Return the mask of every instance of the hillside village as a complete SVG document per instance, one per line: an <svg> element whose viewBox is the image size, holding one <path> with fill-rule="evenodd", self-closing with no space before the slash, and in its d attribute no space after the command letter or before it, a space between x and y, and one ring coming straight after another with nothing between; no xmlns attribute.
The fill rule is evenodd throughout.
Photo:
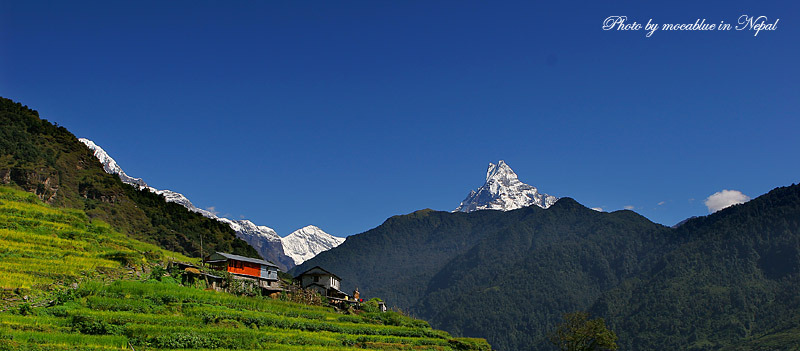
<svg viewBox="0 0 800 351"><path fill-rule="evenodd" d="M356 287L351 295L341 290L341 278L335 274L317 266L300 273L291 280L281 279L280 275L285 274L277 265L269 261L220 252L215 252L204 259L204 263L210 270L229 273L231 278L241 282L252 284L257 291L259 295L278 299L282 293L295 292L299 288L318 295L326 299L330 305L343 309L350 307L359 308L364 301ZM204 279L209 287L218 291L226 291L230 284L221 276L201 271L200 267L186 263L175 263L184 274L184 281L191 283L198 279ZM388 311L385 303L379 299L374 299L380 312Z"/></svg>
<svg viewBox="0 0 800 351"><path fill-rule="evenodd" d="M355 296L346 308L325 306L317 289L339 286L340 281L322 272L307 272L308 280L316 283L315 288L301 289L298 281L279 271L269 262L223 253L215 253L205 258L205 268L200 260L168 251L123 235L101 221L93 220L81 210L59 208L43 204L34 194L0 185L0 282L0 350L156 350L163 349L330 350L431 348L445 350L490 350L489 345L482 339L454 338L449 333L433 329L424 321L413 319L394 311L381 312L374 301L355 304Z"/></svg>

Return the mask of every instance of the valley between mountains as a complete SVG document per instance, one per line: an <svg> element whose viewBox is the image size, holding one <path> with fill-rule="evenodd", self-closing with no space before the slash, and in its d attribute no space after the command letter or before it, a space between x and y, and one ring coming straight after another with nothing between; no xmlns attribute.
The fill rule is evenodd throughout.
<svg viewBox="0 0 800 351"><path fill-rule="evenodd" d="M33 345L43 335L91 335L98 349L132 345L172 348L169 339L200 340L189 348L241 348L256 349L265 344L304 349L292 340L307 340L309 349L347 349L357 346L402 349L487 349L484 339L496 350L555 350L548 337L567 312L586 311L594 318L601 318L617 336L620 350L800 350L800 209L800 185L784 185L749 201L703 216L686 220L674 228L655 223L631 210L604 212L589 209L571 197L549 195L522 181L506 162L489 163L484 184L471 192L452 212L425 209L388 218L376 228L344 238L333 236L314 226L306 226L282 238L268 226L220 217L194 206L184 194L149 187L143 179L127 175L112 157L89 139L78 139L68 131L39 117L37 111L5 98L0 104L0 182L11 190L3 191L4 239L19 238L0 252L0 262L7 273L15 263L35 256L38 269L21 269L20 277L37 276L42 280L25 286L4 287L7 300L19 304L33 286L42 292L67 291L69 284L91 277L109 280L127 274L128 265L143 270L166 260L199 260L203 238L203 253L219 251L270 261L294 276L318 265L342 278L342 291L359 290L364 296L381 297L404 318L412 316L429 322L398 318L391 327L376 319L343 317L324 309L275 304L270 300L242 300L150 283L110 282L73 289L77 293L65 305L42 307L40 328L23 314L2 314L0 339L11 345ZM41 271L69 257L72 246L88 266L68 266L63 274ZM108 250L122 251L136 261L114 261ZM133 317L136 309L146 312L148 317ZM264 344L247 340L257 336ZM21 243L28 234L34 241Z"/></svg>

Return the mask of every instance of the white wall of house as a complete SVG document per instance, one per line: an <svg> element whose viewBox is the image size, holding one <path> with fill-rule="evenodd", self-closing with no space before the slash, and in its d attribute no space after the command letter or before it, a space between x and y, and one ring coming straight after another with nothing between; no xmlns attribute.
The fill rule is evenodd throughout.
<svg viewBox="0 0 800 351"><path fill-rule="evenodd" d="M326 275L317 275L313 276L309 275L304 275L302 278L301 283L304 288L312 284L319 284L327 288L331 288L340 289L340 281L334 277L330 275L324 274Z"/></svg>

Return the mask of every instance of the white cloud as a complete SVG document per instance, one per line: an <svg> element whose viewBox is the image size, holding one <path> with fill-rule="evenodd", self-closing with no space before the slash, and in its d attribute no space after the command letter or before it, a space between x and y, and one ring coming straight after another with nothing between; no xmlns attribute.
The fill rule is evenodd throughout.
<svg viewBox="0 0 800 351"><path fill-rule="evenodd" d="M723 190L713 194L706 199L704 203L707 207L710 213L713 213L733 205L743 203L749 201L750 197L737 190Z"/></svg>
<svg viewBox="0 0 800 351"><path fill-rule="evenodd" d="M660 202L656 205L661 206L665 204L665 201L662 201Z"/></svg>
<svg viewBox="0 0 800 351"><path fill-rule="evenodd" d="M594 207L590 209L600 212L603 212L604 211L602 207Z"/></svg>
<svg viewBox="0 0 800 351"><path fill-rule="evenodd" d="M635 207L632 205L628 205L623 207L625 208L623 209L629 210L633 210Z"/></svg>

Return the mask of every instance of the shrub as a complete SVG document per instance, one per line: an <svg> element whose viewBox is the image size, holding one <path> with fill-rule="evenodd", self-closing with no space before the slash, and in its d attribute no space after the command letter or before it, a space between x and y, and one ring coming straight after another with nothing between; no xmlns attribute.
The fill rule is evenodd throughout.
<svg viewBox="0 0 800 351"><path fill-rule="evenodd" d="M33 309L30 303L24 303L19 307L18 312L21 315L25 316L29 315L33 313Z"/></svg>
<svg viewBox="0 0 800 351"><path fill-rule="evenodd" d="M166 272L166 271L163 267L159 266L156 266L152 268L149 278L154 280L161 281L164 276Z"/></svg>
<svg viewBox="0 0 800 351"><path fill-rule="evenodd" d="M104 321L95 319L94 317L83 315L74 315L72 318L71 323L73 330L77 331L83 334L96 335L110 335L117 334L121 331L119 326L112 325Z"/></svg>
<svg viewBox="0 0 800 351"><path fill-rule="evenodd" d="M51 296L52 298L48 305L51 306L57 306L73 300L76 298L76 291L72 289L64 289L55 291Z"/></svg>

